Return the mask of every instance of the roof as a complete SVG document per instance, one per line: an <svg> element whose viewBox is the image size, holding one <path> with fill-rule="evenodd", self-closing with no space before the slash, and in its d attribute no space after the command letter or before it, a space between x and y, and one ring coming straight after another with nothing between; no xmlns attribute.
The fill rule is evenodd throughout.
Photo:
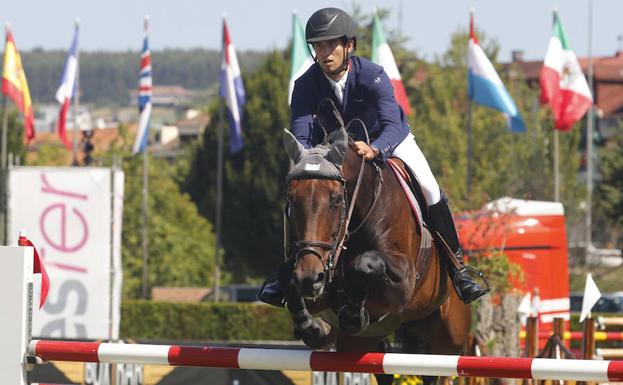
<svg viewBox="0 0 623 385"><path fill-rule="evenodd" d="M485 210L495 211L503 213L512 213L519 216L552 216L556 215L560 216L564 215L564 206L559 202L526 200L510 198L511 197L503 197L499 199L485 204Z"/></svg>

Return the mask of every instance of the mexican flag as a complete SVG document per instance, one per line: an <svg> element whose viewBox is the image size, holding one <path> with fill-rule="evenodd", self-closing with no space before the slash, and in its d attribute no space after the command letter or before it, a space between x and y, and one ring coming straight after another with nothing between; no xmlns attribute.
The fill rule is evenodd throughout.
<svg viewBox="0 0 623 385"><path fill-rule="evenodd" d="M383 33L381 24L377 14L374 18L372 37L372 54L371 61L382 66L390 79L394 89L394 94L397 101L407 115L411 115L411 110L405 89L392 52L387 42Z"/></svg>
<svg viewBox="0 0 623 385"><path fill-rule="evenodd" d="M593 104L593 98L576 56L571 50L561 22L556 12L554 12L554 32L550 41L540 76L541 94L541 104L550 104L555 121L555 127L560 130L569 131L576 121L580 120Z"/></svg>
<svg viewBox="0 0 623 385"><path fill-rule="evenodd" d="M296 13L293 13L293 27L291 51L291 59L290 76L288 94L288 104L291 105L291 99L295 81L307 71L307 70L314 62L309 52L306 41L304 29Z"/></svg>

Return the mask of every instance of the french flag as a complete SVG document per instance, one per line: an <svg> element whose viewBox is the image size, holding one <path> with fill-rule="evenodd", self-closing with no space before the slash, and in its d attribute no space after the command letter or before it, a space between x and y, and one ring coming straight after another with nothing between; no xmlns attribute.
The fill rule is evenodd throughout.
<svg viewBox="0 0 623 385"><path fill-rule="evenodd" d="M222 56L220 80L220 95L225 101L227 108L227 113L230 126L230 133L229 140L231 153L235 153L241 150L243 146L242 127L243 111L245 102L245 91L235 50L234 46L231 41L225 18L223 16L223 39Z"/></svg>
<svg viewBox="0 0 623 385"><path fill-rule="evenodd" d="M145 33L141 55L140 69L139 90L138 102L140 115L137 133L132 152L134 154L144 151L148 143L148 139L149 125L152 106L151 102L152 90L152 77L151 56L148 41L148 20L146 17L145 22Z"/></svg>
<svg viewBox="0 0 623 385"><path fill-rule="evenodd" d="M57 100L61 105L57 126L58 133L62 141L66 148L72 149L72 144L67 137L66 122L67 111L69 110L71 100L76 91L76 81L78 69L78 59L77 55L78 51L78 41L79 29L77 24L76 24L74 36L72 42L65 64L62 80L60 85L56 92L55 96Z"/></svg>
<svg viewBox="0 0 623 385"><path fill-rule="evenodd" d="M495 69L480 46L474 32L473 11L470 14L470 36L468 46L468 94L469 98L478 103L497 110L505 114L507 118L509 127L512 132L522 132L527 129L513 100L502 82Z"/></svg>

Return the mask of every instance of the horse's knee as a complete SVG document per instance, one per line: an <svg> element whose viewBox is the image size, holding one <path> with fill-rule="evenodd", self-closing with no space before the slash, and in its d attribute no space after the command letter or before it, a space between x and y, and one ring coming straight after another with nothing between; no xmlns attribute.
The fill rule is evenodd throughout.
<svg viewBox="0 0 623 385"><path fill-rule="evenodd" d="M387 268L385 257L385 255L379 251L375 250L371 250L363 253L357 258L354 261L353 266L352 264L353 271L357 274L370 277L371 276L381 276L385 275Z"/></svg>

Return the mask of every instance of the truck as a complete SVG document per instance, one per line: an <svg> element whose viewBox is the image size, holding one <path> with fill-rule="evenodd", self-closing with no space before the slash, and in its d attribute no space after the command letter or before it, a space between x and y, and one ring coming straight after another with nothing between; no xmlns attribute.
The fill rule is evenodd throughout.
<svg viewBox="0 0 623 385"><path fill-rule="evenodd" d="M568 258L568 247L565 223L564 206L559 202L527 200L504 197L488 203L479 211L459 213L456 221L462 245L468 258L491 255L500 252L506 255L511 263L519 265L523 271L523 279L512 283L515 288L522 293L529 293L541 297L538 306L539 330L551 330L554 317L563 317L568 323L570 312Z"/></svg>

